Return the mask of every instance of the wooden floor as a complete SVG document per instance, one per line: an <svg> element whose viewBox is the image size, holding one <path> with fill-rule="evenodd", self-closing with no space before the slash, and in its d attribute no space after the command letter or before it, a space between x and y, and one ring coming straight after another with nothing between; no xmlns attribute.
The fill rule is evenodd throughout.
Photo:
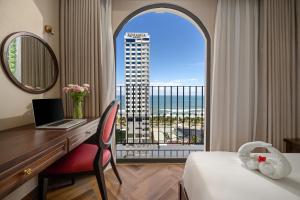
<svg viewBox="0 0 300 200"><path fill-rule="evenodd" d="M120 185L111 169L106 172L105 176L107 187L109 200L178 200L178 181L182 178L184 164L144 164L142 165L118 165L117 168L124 183ZM101 199L97 184L96 178L92 176L84 176L76 179L75 185L48 192L47 199L50 200L96 200Z"/></svg>

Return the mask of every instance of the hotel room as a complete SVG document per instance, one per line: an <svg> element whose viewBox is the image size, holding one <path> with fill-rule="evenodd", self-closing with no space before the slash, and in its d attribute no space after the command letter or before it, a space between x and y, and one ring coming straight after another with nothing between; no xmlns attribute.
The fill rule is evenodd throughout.
<svg viewBox="0 0 300 200"><path fill-rule="evenodd" d="M0 0L0 94L0 199L9 200L82 200L102 199L108 200L300 200L300 0Z"/></svg>

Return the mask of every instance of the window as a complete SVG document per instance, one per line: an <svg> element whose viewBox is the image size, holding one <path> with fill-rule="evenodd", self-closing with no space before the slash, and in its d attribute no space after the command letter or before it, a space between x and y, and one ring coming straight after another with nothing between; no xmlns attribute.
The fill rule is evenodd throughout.
<svg viewBox="0 0 300 200"><path fill-rule="evenodd" d="M135 121L140 122L142 121L142 119L138 117L137 118L136 116Z"/></svg>
<svg viewBox="0 0 300 200"><path fill-rule="evenodd" d="M126 42L135 42L135 39L126 39Z"/></svg>
<svg viewBox="0 0 300 200"><path fill-rule="evenodd" d="M133 117L128 117L127 120L129 121L133 121Z"/></svg>

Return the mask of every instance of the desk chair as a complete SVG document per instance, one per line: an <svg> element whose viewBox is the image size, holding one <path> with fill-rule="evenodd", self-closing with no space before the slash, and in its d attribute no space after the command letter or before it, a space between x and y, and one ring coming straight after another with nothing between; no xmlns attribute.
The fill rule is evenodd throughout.
<svg viewBox="0 0 300 200"><path fill-rule="evenodd" d="M74 179L74 176L88 174L92 173L96 176L99 189L103 200L107 200L107 194L104 176L104 171L107 166L110 163L115 174L121 185L122 181L117 170L113 157L110 140L113 132L119 105L119 101L113 101L106 109L101 117L97 130L96 135L97 140L97 144L82 144L78 147L49 167L45 171L39 175L39 199L45 200L47 191L48 178L56 178L68 177L72 178L72 183Z"/></svg>

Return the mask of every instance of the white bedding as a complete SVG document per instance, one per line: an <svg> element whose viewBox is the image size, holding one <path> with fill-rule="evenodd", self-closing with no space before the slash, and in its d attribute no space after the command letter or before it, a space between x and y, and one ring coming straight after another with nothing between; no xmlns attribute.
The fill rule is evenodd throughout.
<svg viewBox="0 0 300 200"><path fill-rule="evenodd" d="M185 167L183 177L183 183L189 198L189 200L300 200L300 154L283 154L287 157L291 164L293 169L291 174L287 177L280 180L273 180L264 176L258 172L249 170L243 167L236 153L228 152L194 152L189 155Z"/></svg>

